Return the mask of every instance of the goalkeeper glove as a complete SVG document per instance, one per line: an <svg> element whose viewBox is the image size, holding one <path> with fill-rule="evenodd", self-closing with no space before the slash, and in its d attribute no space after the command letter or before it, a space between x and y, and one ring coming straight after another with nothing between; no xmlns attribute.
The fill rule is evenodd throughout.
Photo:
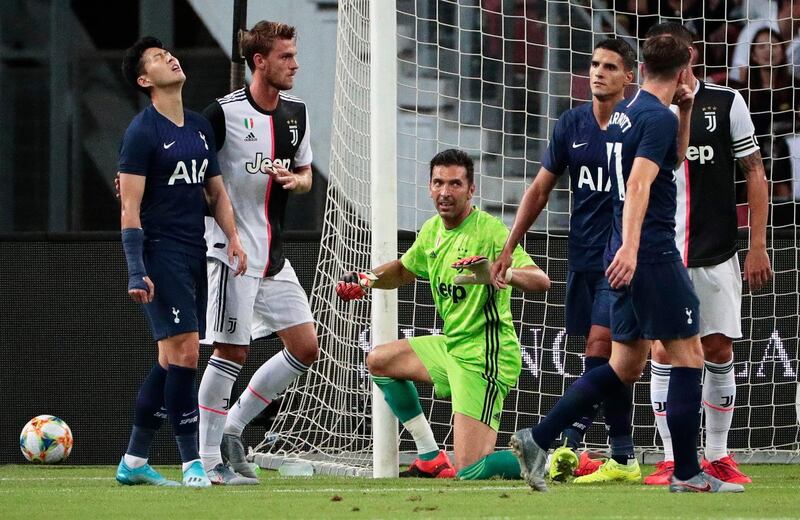
<svg viewBox="0 0 800 520"><path fill-rule="evenodd" d="M458 285L486 285L491 284L490 267L491 263L486 256L473 256L459 260L451 265L452 268L456 269L461 273L465 269L471 272L471 274L459 274L454 279L454 283ZM506 270L505 280L507 284L510 281L512 276L512 271L510 268Z"/></svg>
<svg viewBox="0 0 800 520"><path fill-rule="evenodd" d="M372 286L374 282L379 278L373 273L368 271L363 273L353 272L349 272L342 275L336 286L336 292L339 298L345 301L363 298L366 293L366 289Z"/></svg>

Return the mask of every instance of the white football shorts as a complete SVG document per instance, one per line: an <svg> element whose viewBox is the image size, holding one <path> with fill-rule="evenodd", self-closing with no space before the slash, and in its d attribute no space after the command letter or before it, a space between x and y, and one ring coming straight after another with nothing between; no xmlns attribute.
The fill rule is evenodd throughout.
<svg viewBox="0 0 800 520"><path fill-rule="evenodd" d="M708 335L718 333L733 339L742 338L741 324L742 278L738 257L735 253L730 259L718 265L688 268L688 273L700 302L699 310L700 314L699 334L701 338Z"/></svg>
<svg viewBox="0 0 800 520"><path fill-rule="evenodd" d="M253 340L265 337L275 332L297 325L313 321L308 299L290 263L287 258L281 271L274 276L261 278L244 275L236 277L231 269L218 259L208 258L208 300L206 316L206 336L202 343L209 344L215 342L247 346Z"/></svg>

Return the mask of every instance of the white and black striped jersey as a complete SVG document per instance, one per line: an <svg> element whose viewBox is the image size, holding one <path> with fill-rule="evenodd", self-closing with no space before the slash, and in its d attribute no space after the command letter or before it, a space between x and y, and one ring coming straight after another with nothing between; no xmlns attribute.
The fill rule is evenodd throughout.
<svg viewBox="0 0 800 520"><path fill-rule="evenodd" d="M309 142L309 119L305 103L299 98L280 92L277 107L271 111L262 110L254 101L248 88L242 88L218 99L206 108L204 113L214 129L219 162L226 190L231 200L242 245L248 256L247 275L260 277L273 276L281 270L285 261L282 244L283 223L288 193L263 170L277 163L291 171L312 164L312 153ZM206 219L207 255L218 259L227 264L227 240L222 230L213 219Z"/></svg>
<svg viewBox="0 0 800 520"><path fill-rule="evenodd" d="M684 162L675 173L677 189L676 244L687 267L696 267L720 264L734 255L737 249L737 223L735 181L735 159L749 155L759 150L754 134L754 126L746 104L741 94L734 89L698 81L692 113L689 144Z"/></svg>

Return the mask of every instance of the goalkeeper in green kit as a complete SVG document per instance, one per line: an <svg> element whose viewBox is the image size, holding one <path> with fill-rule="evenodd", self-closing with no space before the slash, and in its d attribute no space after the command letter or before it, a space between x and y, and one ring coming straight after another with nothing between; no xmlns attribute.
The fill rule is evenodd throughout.
<svg viewBox="0 0 800 520"><path fill-rule="evenodd" d="M494 451L504 398L516 383L521 369L520 347L510 311L511 286L523 291L546 291L550 284L548 277L518 245L504 280L492 282L489 275L491 263L501 252L509 232L502 221L470 205L475 190L473 160L463 151L451 149L437 154L430 162L430 194L438 214L424 224L411 248L399 259L374 268L371 272L351 272L343 275L335 290L342 300L363 298L366 288L394 289L421 277L429 280L437 310L444 322L443 334L404 339L378 346L367 355L366 362L374 381L383 391L387 404L413 437L419 456L402 476L471 479L481 479L493 477L519 478L519 465L510 451ZM431 428L422 411L417 391L412 381L432 383L438 397L450 397L452 401L455 467L435 441Z"/></svg>

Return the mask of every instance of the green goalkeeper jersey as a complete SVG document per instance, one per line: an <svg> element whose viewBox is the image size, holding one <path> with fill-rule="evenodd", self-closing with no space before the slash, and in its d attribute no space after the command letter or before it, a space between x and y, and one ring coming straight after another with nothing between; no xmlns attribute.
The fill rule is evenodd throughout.
<svg viewBox="0 0 800 520"><path fill-rule="evenodd" d="M477 255L485 256L494 261L502 250L509 233L508 229L500 220L474 207L469 216L455 229L446 229L441 218L437 215L428 220L422 227L414 244L401 258L401 262L406 269L418 276L429 280L436 308L444 323L443 334L448 337L448 353L468 363L483 366L488 356L503 363L520 364L519 345L514 327L510 308L511 288L499 291L490 285L455 285L453 279L460 273L450 266L459 259ZM518 268L535 264L522 247L517 246L513 254L512 267ZM516 377L508 383L515 384Z"/></svg>

